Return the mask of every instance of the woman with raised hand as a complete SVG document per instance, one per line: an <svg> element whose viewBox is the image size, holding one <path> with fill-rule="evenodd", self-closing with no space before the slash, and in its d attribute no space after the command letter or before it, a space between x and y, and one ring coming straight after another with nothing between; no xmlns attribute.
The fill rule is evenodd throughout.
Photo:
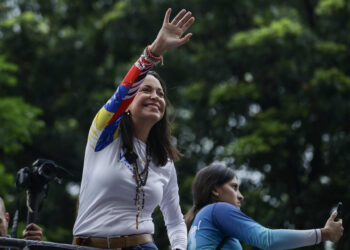
<svg viewBox="0 0 350 250"><path fill-rule="evenodd" d="M166 11L162 27L153 43L145 48L140 57L131 68L113 95L97 113L90 128L85 154L83 174L79 199L79 209L73 232L74 237L73 244L98 248L145 249L158 249L153 241L154 226L151 215L156 206L160 205L172 249L186 249L187 243L187 233L179 203L177 179L174 162L182 156L177 149L171 145L171 139L166 109L166 86L157 73L150 71L153 66L162 61L162 56L168 49L178 47L188 42L192 34L184 34L194 21L192 13L183 9L170 21L171 8Z"/></svg>
<svg viewBox="0 0 350 250"><path fill-rule="evenodd" d="M339 240L343 233L342 220L335 221L337 214L335 211L328 219L324 227L320 229L298 230L279 229L275 230L264 227L253 220L246 215L240 210L243 197L239 190L239 184L233 170L221 164L212 164L200 170L196 175L192 186L193 198L193 207L185 216L186 223L189 230L188 243L188 250L203 250L226 249L234 250L242 249L240 241L253 246L263 249L289 249L319 244L320 242L328 240L335 242Z"/></svg>

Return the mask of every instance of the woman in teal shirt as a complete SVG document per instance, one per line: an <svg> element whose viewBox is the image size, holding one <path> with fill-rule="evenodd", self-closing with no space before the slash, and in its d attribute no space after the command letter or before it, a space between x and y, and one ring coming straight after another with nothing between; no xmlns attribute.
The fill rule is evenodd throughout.
<svg viewBox="0 0 350 250"><path fill-rule="evenodd" d="M289 249L318 244L323 241L329 240L335 242L341 237L343 233L342 220L335 221L336 215L336 211L331 215L324 227L320 229L298 230L279 229L275 230L264 227L240 211L241 202L244 198L240 192L237 178L232 169L220 164L213 164L202 169L197 173L192 187L193 195L193 207L185 216L186 223L189 230L188 243L188 250L233 249L242 249L239 240L253 246L264 249Z"/></svg>

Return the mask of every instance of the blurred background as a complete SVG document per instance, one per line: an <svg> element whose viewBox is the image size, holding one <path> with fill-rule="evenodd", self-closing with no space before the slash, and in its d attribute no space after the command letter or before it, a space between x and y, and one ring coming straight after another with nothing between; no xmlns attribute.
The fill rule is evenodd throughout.
<svg viewBox="0 0 350 250"><path fill-rule="evenodd" d="M25 191L15 189L16 172L40 157L52 160L70 171L74 176L66 176L62 184L52 183L39 215L39 224L44 230L45 240L71 244L76 202L82 171L84 151L90 124L96 112L114 92L118 84L146 45L152 42L161 26L166 8L171 7L174 13L184 8L192 11L196 21L189 31L194 34L190 42L181 48L167 52L164 57L164 65L155 68L166 81L172 106L167 108L174 119L172 127L174 142L184 155L183 159L176 163L183 213L187 212L191 206L191 186L195 171L214 161L225 162L234 168L241 182L241 191L245 197L242 210L266 227L307 229L322 227L339 200L344 202L344 237L336 244L324 244L304 249L350 249L350 239L347 232L350 222L346 211L350 204L350 70L349 66L350 52L350 2L345 0L296 0L292 1L262 0L222 0L218 1L200 0L94 0L1 0L0 5L0 194L5 200L9 212L14 215L17 200L20 204L20 233L26 218ZM161 213L157 208L153 216L156 226L155 238L160 250L167 249L169 244ZM243 249L254 249L248 245Z"/></svg>

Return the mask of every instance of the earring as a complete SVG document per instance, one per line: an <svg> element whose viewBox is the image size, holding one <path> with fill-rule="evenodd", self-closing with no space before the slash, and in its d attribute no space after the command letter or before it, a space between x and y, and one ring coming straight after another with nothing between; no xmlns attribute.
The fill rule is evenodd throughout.
<svg viewBox="0 0 350 250"><path fill-rule="evenodd" d="M219 192L216 191L212 191L212 193L215 197L219 197Z"/></svg>
<svg viewBox="0 0 350 250"><path fill-rule="evenodd" d="M216 202L219 201L219 193L215 191L212 192L213 197Z"/></svg>
<svg viewBox="0 0 350 250"><path fill-rule="evenodd" d="M220 196L219 198L220 194L218 193L215 198L216 198L217 202L220 201Z"/></svg>
<svg viewBox="0 0 350 250"><path fill-rule="evenodd" d="M131 116L131 112L128 110L127 109L126 114L129 116Z"/></svg>

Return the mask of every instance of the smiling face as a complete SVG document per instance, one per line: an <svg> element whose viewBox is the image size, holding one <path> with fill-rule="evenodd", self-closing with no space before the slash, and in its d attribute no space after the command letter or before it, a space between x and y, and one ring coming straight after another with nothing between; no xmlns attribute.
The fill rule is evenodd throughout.
<svg viewBox="0 0 350 250"><path fill-rule="evenodd" d="M131 112L134 122L149 122L153 125L163 118L165 111L166 106L165 101L165 97L163 89L158 79L157 79L152 75L147 75L145 79L141 85L133 101L129 107L130 112Z"/></svg>
<svg viewBox="0 0 350 250"><path fill-rule="evenodd" d="M241 193L240 194L238 181L236 177L233 178L233 179L218 187L217 186L213 192L213 193L218 199L218 201L225 202L229 203L235 206L236 206L239 210L241 206L241 202L244 198L242 194Z"/></svg>

